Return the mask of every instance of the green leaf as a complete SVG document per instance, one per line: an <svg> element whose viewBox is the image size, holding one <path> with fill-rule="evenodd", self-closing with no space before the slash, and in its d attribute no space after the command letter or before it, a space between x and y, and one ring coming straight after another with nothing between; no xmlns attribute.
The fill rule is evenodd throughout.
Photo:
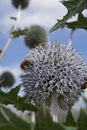
<svg viewBox="0 0 87 130"><path fill-rule="evenodd" d="M2 114L0 112L0 128L3 127L3 126L8 124L8 121L4 118Z"/></svg>
<svg viewBox="0 0 87 130"><path fill-rule="evenodd" d="M66 127L66 129L64 130L78 130L78 128L72 127Z"/></svg>
<svg viewBox="0 0 87 130"><path fill-rule="evenodd" d="M17 115L7 108L5 106L1 105L0 106L0 130L4 130L2 129L6 130L5 129L7 130L9 127L9 130L11 129L12 130L31 130L30 125L31 124L25 121L21 118L17 116Z"/></svg>
<svg viewBox="0 0 87 130"><path fill-rule="evenodd" d="M61 123L59 123L53 122L50 114L48 109L45 107L41 107L37 113L36 114L36 123L35 130L76 130L76 129L69 127L69 128L65 126Z"/></svg>
<svg viewBox="0 0 87 130"><path fill-rule="evenodd" d="M6 93L2 91L0 91L0 103L8 105L6 104L12 104L13 105L18 109L23 111L27 110L32 111L37 111L37 108L34 106L26 102L27 97L26 96L22 97L18 96L19 90L20 90L20 86L17 86L17 87L11 90L10 92Z"/></svg>
<svg viewBox="0 0 87 130"><path fill-rule="evenodd" d="M78 121L78 126L79 130L87 130L87 113L86 115L85 111L81 110L80 115Z"/></svg>
<svg viewBox="0 0 87 130"><path fill-rule="evenodd" d="M50 30L50 32L52 32L59 28L63 28L66 24L67 20L71 19L70 18L78 13L79 14L81 14L82 11L87 8L87 0L67 0L69 1L61 0L63 1L59 1L68 9L68 13L64 16L62 20L58 20L58 21Z"/></svg>
<svg viewBox="0 0 87 130"><path fill-rule="evenodd" d="M13 31L12 34L14 37L14 38L18 38L17 37L25 35L26 31L28 30L26 29L23 30L19 29L17 31Z"/></svg>
<svg viewBox="0 0 87 130"><path fill-rule="evenodd" d="M72 111L69 111L67 116L66 123L65 121L64 125L69 126L76 126L76 123L71 112Z"/></svg>
<svg viewBox="0 0 87 130"><path fill-rule="evenodd" d="M83 28L81 29L86 29L87 31L87 18L85 17L81 14L79 14L78 19L78 21L70 22L71 23L66 22L67 27L72 29Z"/></svg>
<svg viewBox="0 0 87 130"><path fill-rule="evenodd" d="M36 121L39 122L41 123L39 124L43 124L43 125L47 123L50 124L48 123L52 123L52 118L50 114L48 109L44 106L41 106L36 114Z"/></svg>
<svg viewBox="0 0 87 130"><path fill-rule="evenodd" d="M18 20L17 19L16 17L10 17L10 19L14 20Z"/></svg>
<svg viewBox="0 0 87 130"><path fill-rule="evenodd" d="M6 127L1 127L0 130L19 130L16 128L11 127L7 126L4 126Z"/></svg>

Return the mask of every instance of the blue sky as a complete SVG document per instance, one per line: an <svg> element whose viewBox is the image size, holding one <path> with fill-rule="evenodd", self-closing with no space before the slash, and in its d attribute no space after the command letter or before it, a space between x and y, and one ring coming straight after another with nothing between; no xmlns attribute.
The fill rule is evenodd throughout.
<svg viewBox="0 0 87 130"><path fill-rule="evenodd" d="M22 11L21 16L19 23L19 27L22 29L23 29L32 25L37 24L42 26L47 30L47 34L49 30L56 22L56 19L60 19L67 13L67 9L57 0L48 0L45 2L46 1L36 0L31 0L30 4L28 8ZM9 70L14 73L14 74L17 78L19 76L21 72L20 68L20 64L29 52L29 49L25 46L23 37L19 37L12 40L12 42L7 51L5 55L0 63L0 73L6 70ZM14 24L14 21L10 19L11 16L15 17L17 13L17 10L12 6L11 1L12 0L0 0L0 39L0 49L3 49L9 37L11 29ZM87 63L87 31L86 31L82 29L78 29L80 30L76 30L73 36L73 42L72 46L81 54L85 62ZM67 43L70 36L70 34L71 30L66 28L62 29L59 29L48 35L48 41L51 42L57 42L66 44ZM87 16L87 12L86 10L84 14ZM72 20L74 20L77 18L75 17L74 16Z"/></svg>
<svg viewBox="0 0 87 130"><path fill-rule="evenodd" d="M49 30L56 22L56 19L60 19L67 13L67 9L57 0L49 0L45 2L40 0L31 0L29 7L21 12L21 17L19 23L19 27L23 29L32 25L37 24L42 26L47 30L47 34ZM0 72L2 72L5 68L5 70L8 69L12 71L14 70L15 73L18 73L18 70L23 59L25 58L29 51L29 49L25 46L23 37L19 37L12 40L12 42L7 51L5 55L0 63ZM0 38L0 49L3 49L9 37L11 29L14 24L14 21L9 18L12 16L16 17L17 11L13 6L12 7L11 0L0 0L0 33L1 31ZM81 29L77 30L76 30L73 36L73 42L72 46L77 50L79 51L79 52L82 56L85 62L87 63L87 33L85 30ZM57 42L66 44L68 41L70 34L71 30L66 28L62 29L59 29L48 35L48 41L51 42ZM75 20L77 18L75 17L71 20ZM87 13L86 11L85 14Z"/></svg>

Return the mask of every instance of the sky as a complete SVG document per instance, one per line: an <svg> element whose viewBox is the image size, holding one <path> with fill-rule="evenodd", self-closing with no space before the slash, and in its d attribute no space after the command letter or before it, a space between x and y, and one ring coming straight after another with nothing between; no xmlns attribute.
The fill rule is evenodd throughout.
<svg viewBox="0 0 87 130"><path fill-rule="evenodd" d="M19 26L22 30L23 29L26 27L37 24L43 26L46 30L48 34L48 41L51 42L57 42L67 44L68 40L69 39L71 30L66 28L62 29L58 29L58 30L53 32L50 34L49 35L49 30L57 21L57 19L62 19L65 14L67 13L67 9L57 0L48 0L45 2L46 1L36 0L31 0L29 5L27 9L23 10L22 9L21 15L21 19L20 17L18 28ZM25 45L24 42L24 38L20 36L20 37L13 39L5 55L0 63L0 71L4 69L5 68L9 68L13 70L17 69L20 67L20 64L26 56L28 54L29 50ZM0 0L0 39L0 49L3 49L9 37L10 33L11 30L14 25L15 21L9 18L12 17L16 17L17 13L17 9L14 8L11 2L11 0ZM80 30L76 30L73 36L73 42L72 46L77 50L79 51L79 52L82 56L85 62L87 63L87 33L85 30L79 29ZM77 19L74 16L73 20ZM86 10L84 14L86 15Z"/></svg>
<svg viewBox="0 0 87 130"><path fill-rule="evenodd" d="M57 42L65 44L67 44L67 43L69 39L71 30L67 28L61 29L59 29L49 34L49 30L57 21L57 19L62 19L65 14L67 13L67 9L57 0L49 0L45 1L37 0L31 0L29 5L27 9L21 11L21 17L19 21L19 25L18 26L22 29L23 29L32 25L36 25L37 24L43 26L46 30L48 34L48 41L51 42ZM21 73L20 66L21 63L29 52L30 50L25 46L24 42L24 38L20 36L21 37L15 38L13 39L5 55L0 63L0 73L1 73L6 70L10 70L17 78ZM11 0L0 0L0 49L3 49L4 45L5 46L8 39L10 35L11 30L14 25L15 20L10 19L10 17L16 17L17 13L17 9L14 8L11 2ZM87 31L82 29L77 29L74 34L73 36L72 45L82 56L85 62L87 63ZM84 15L87 16L87 11L83 11ZM72 20L74 20L78 17L73 17Z"/></svg>

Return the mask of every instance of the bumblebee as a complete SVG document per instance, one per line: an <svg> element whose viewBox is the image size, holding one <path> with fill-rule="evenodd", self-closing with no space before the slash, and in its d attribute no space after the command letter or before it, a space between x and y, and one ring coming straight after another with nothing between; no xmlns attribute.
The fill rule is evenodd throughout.
<svg viewBox="0 0 87 130"><path fill-rule="evenodd" d="M87 79L81 87L81 89L86 89L87 87Z"/></svg>
<svg viewBox="0 0 87 130"><path fill-rule="evenodd" d="M43 42L43 43L38 44L40 45L35 45L35 48L43 47L47 45L47 42Z"/></svg>
<svg viewBox="0 0 87 130"><path fill-rule="evenodd" d="M31 61L29 60L24 60L20 65L21 69L26 70L26 68L32 65L33 65Z"/></svg>

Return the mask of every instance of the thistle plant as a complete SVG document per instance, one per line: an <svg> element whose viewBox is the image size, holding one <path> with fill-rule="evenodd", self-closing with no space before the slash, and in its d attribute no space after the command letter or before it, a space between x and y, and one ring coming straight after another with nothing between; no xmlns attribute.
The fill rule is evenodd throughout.
<svg viewBox="0 0 87 130"><path fill-rule="evenodd" d="M1 86L9 88L13 86L15 82L15 79L12 73L8 71L3 72L0 76Z"/></svg>
<svg viewBox="0 0 87 130"><path fill-rule="evenodd" d="M12 4L14 7L18 9L19 6L21 6L21 9L24 9L28 7L30 0L12 0Z"/></svg>
<svg viewBox="0 0 87 130"><path fill-rule="evenodd" d="M23 74L21 76L22 85L24 89L25 94L28 96L29 102L34 104L37 106L39 106L43 104L43 103L50 107L51 113L53 117L53 120L57 121L58 107L62 109L62 110L71 109L71 108L79 99L83 90L81 87L84 82L86 77L87 77L87 65L84 63L82 58L78 52L69 45L60 44L56 43L48 43L48 44L44 46L40 46L32 50L31 51L25 59L25 61L30 63L30 60L32 64L26 64L23 70Z"/></svg>
<svg viewBox="0 0 87 130"><path fill-rule="evenodd" d="M26 46L30 48L34 48L42 43L46 43L47 41L47 35L46 31L42 26L38 25L33 25L27 29L24 39L25 43Z"/></svg>
<svg viewBox="0 0 87 130"><path fill-rule="evenodd" d="M21 9L25 9L29 5L30 0L11 0L14 7L19 10L16 18L10 17L15 20L15 24L10 35L6 45L3 50L0 50L0 60L2 59L13 38L17 37L21 35L25 35L25 44L31 49L25 60L21 63L21 67L23 72L21 76L22 85L18 85L13 88L9 91L3 91L2 86L8 89L9 88L14 85L15 80L13 75L9 71L0 74L0 130L54 130L87 130L87 112L83 111L80 112L77 122L74 119L72 114L69 110L65 123L55 123L54 121L58 121L58 109L66 110L66 109L70 110L74 104L78 101L81 94L87 87L87 66L80 55L76 50L71 47L73 34L77 28L86 29L87 31L87 18L83 14L84 9L87 9L87 0L64 0L60 1L67 9L67 14L61 20L57 20L55 26L50 29L50 32L60 28L67 27L71 29L71 34L67 45L56 43L47 43L47 35L45 30L41 26L37 25L32 26L27 29L25 28L24 30L18 29L18 25L21 12ZM19 117L20 115L13 112L9 109L9 105L15 106L16 110L20 110L23 115L27 110L27 115L28 117L31 110L35 115L35 119L33 123L29 118L25 120ZM77 21L69 22L68 20L74 15L77 14ZM19 94L22 86L24 89L25 95L21 96ZM35 106L41 106L39 109ZM50 114L51 112L52 118L53 116L53 122ZM86 104L87 102L86 98L85 100ZM46 105L48 107L42 107ZM50 113L49 114L49 109L50 109Z"/></svg>

